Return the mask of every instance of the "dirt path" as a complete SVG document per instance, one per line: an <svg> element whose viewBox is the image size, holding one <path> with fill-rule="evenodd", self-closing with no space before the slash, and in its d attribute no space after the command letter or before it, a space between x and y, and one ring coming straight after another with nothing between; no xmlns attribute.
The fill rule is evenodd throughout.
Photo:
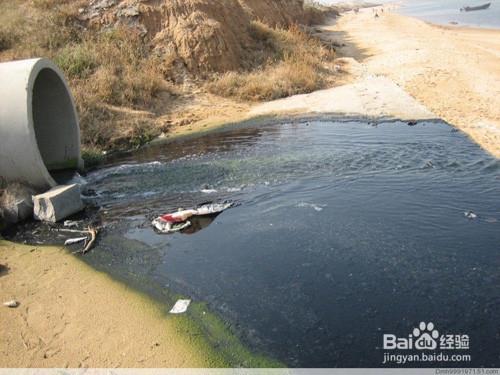
<svg viewBox="0 0 500 375"><path fill-rule="evenodd" d="M371 9L366 9L357 14L351 13L343 15L336 24L324 28L338 44L346 44L338 49L340 53L356 57L361 62L364 73L387 77L396 83L439 117L462 130L496 157L500 157L500 30L476 29L434 26L419 20L385 11L376 19Z"/></svg>
<svg viewBox="0 0 500 375"><path fill-rule="evenodd" d="M14 245L0 240L0 303L16 298L21 304L16 308L0 307L1 338L0 343L0 367L193 367L210 367L224 365L217 355L202 341L200 333L186 323L183 316L165 315L165 309L105 275L97 272L63 250L57 248Z"/></svg>

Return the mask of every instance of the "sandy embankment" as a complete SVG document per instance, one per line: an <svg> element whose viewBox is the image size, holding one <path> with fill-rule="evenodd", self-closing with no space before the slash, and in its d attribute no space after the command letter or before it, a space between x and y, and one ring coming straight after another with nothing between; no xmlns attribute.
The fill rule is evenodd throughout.
<svg viewBox="0 0 500 375"><path fill-rule="evenodd" d="M0 367L209 367L225 365L205 342L198 331L187 324L184 316L166 316L164 308L101 273L97 272L62 249L57 248L14 245L0 240L0 264L8 266L0 270L0 303L14 298L20 301L20 306L14 309L0 306Z"/></svg>

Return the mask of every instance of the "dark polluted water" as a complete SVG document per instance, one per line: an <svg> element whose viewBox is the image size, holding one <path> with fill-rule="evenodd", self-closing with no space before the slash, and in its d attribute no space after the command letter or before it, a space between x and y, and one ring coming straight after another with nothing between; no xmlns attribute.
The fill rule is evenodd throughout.
<svg viewBox="0 0 500 375"><path fill-rule="evenodd" d="M471 354L472 363L413 363L409 367L500 366L500 162L488 155L461 133L440 122L408 126L400 121L373 126L362 122L315 122L236 128L147 149L85 176L102 209L103 220L113 228L104 231L97 248L87 258L90 263L125 278L140 278L144 284L162 286L198 301L206 301L212 310L225 319L248 346L294 367L383 367L382 334L407 337L420 322L433 322L439 332L470 336L470 350L447 352L451 354ZM215 218L196 222L186 232L168 236L155 234L149 221L157 215L209 201L232 200L238 205ZM471 211L478 217L469 220L464 213Z"/></svg>

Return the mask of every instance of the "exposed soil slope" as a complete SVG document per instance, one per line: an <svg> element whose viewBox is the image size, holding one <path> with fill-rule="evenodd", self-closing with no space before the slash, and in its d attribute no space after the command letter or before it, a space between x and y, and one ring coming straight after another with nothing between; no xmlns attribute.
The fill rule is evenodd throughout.
<svg viewBox="0 0 500 375"><path fill-rule="evenodd" d="M259 20L271 26L286 26L298 21L303 15L303 0L187 0L147 1L127 0L123 1L105 0L102 1L92 1L88 7L81 10L80 18L94 27L103 28L111 26L124 25L134 28L151 42L156 52L163 57L165 63L175 63L178 67L181 63L192 73L198 74L209 71L220 72L242 68L249 68L253 60L252 53L257 47L255 39L251 35L251 21Z"/></svg>

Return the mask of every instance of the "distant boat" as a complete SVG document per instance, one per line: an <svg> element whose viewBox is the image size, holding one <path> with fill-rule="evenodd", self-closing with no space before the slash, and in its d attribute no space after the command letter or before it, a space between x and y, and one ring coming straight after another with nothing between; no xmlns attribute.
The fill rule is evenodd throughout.
<svg viewBox="0 0 500 375"><path fill-rule="evenodd" d="M482 5L476 6L466 6L460 9L460 11L464 11L468 12L471 11L484 10L489 8L491 4L492 3L487 3Z"/></svg>

